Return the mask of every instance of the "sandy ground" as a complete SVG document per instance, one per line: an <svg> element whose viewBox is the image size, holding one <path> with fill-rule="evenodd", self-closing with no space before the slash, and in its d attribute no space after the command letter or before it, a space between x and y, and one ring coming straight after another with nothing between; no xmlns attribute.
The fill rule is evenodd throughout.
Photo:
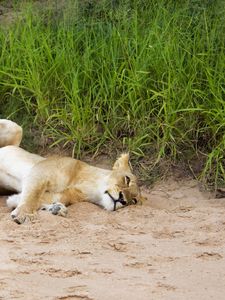
<svg viewBox="0 0 225 300"><path fill-rule="evenodd" d="M69 213L67 218L55 216L43 211L39 212L35 221L21 225L16 224L10 220L9 211L2 196L0 202L0 299L82 299L86 300L93 299L105 300L124 299L134 300L165 299L190 299L194 300L225 299L225 199L210 199L208 195L199 191L198 184L194 180L177 181L173 179L155 185L150 191L144 190L148 200L141 206L128 207L115 212L107 212L96 206L88 203L79 203L69 208Z"/></svg>

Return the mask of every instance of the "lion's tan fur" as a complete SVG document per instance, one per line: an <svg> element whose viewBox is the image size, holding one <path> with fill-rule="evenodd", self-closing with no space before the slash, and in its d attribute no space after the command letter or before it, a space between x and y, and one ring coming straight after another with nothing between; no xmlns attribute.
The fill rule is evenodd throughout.
<svg viewBox="0 0 225 300"><path fill-rule="evenodd" d="M0 188L7 188L15 191L20 194L12 199L16 201L16 207L12 214L15 220L19 223L23 222L42 207L55 202L68 205L81 201L88 201L99 205L108 210L116 209L140 199L140 193L136 178L131 171L129 164L129 154L122 154L115 163L112 170L108 170L95 167L81 161L67 157L63 157L45 158L28 152L16 146L5 146L13 141L16 145L18 142L17 136L13 140L13 134L17 134L14 126L12 131L10 131L11 125L10 120L8 129L4 121L4 130L9 133L10 138L4 140L1 145L5 145L0 151ZM0 140L2 135L0 133ZM10 197L8 202L10 204ZM115 198L116 204L114 202Z"/></svg>

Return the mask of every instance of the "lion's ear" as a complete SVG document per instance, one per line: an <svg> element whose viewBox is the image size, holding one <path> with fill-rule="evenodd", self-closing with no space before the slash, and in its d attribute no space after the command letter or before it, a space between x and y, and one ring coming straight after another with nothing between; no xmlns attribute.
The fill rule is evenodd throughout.
<svg viewBox="0 0 225 300"><path fill-rule="evenodd" d="M131 171L130 167L129 158L129 153L123 153L116 161L113 166L113 170L118 170Z"/></svg>

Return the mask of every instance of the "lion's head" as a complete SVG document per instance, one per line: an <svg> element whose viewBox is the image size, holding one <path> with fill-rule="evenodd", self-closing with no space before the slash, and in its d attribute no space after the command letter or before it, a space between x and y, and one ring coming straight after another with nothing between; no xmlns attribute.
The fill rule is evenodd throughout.
<svg viewBox="0 0 225 300"><path fill-rule="evenodd" d="M131 166L129 160L129 154L124 153L117 159L113 166L112 172L108 182L108 187L105 192L111 199L113 203L113 211L123 206L139 203L141 203L141 196L140 189L138 185L136 176L132 172Z"/></svg>

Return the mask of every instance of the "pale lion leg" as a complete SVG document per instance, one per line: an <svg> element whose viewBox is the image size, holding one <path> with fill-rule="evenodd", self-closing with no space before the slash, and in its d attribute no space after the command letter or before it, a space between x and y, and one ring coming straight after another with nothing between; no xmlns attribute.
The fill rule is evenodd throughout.
<svg viewBox="0 0 225 300"><path fill-rule="evenodd" d="M14 209L18 206L21 199L21 194L15 194L13 195L8 197L6 201L7 205L9 208Z"/></svg>
<svg viewBox="0 0 225 300"><path fill-rule="evenodd" d="M21 194L14 194L16 195L9 196L7 200L6 201L8 207L12 209L14 210L11 213L11 217L14 219L17 214L17 207L19 204L21 200Z"/></svg>

